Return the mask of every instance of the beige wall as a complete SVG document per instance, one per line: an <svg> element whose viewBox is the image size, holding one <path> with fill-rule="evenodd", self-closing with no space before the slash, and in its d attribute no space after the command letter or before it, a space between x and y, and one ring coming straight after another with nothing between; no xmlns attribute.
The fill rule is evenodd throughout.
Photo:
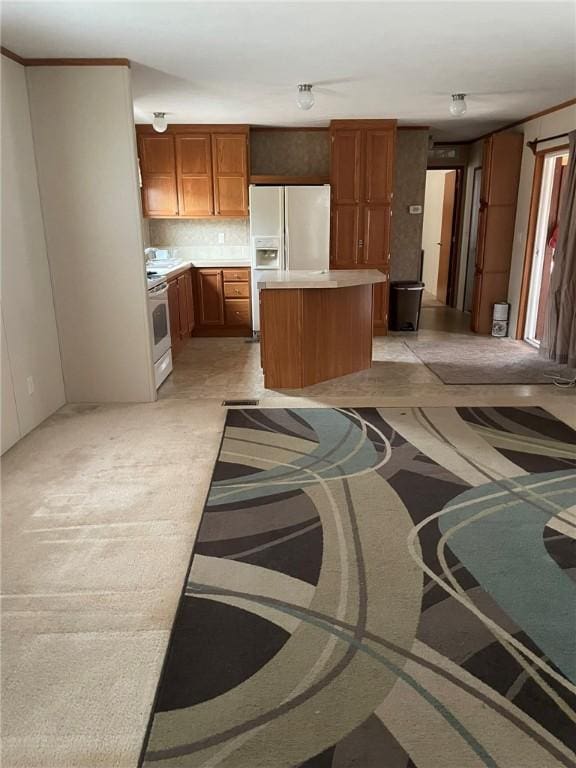
<svg viewBox="0 0 576 768"><path fill-rule="evenodd" d="M32 136L29 105L24 67L5 57L1 57L2 157L2 452L36 426L65 402L60 355L50 275L43 224ZM29 385L33 385L33 392L29 393Z"/></svg>
<svg viewBox="0 0 576 768"><path fill-rule="evenodd" d="M423 205L425 187L428 144L428 132L421 130L398 130L397 135L395 169L395 179L391 239L391 261L390 266L391 280L417 280L419 275L422 234L423 214L409 214L409 205Z"/></svg>
<svg viewBox="0 0 576 768"><path fill-rule="evenodd" d="M520 177L515 229L508 297L511 307L510 335L515 335L518 315L520 291L524 261L530 204L535 160L533 152L524 144ZM523 132L525 142L535 139L576 129L576 105L574 105L527 122L513 129ZM556 146L563 142L553 142L539 145L539 149Z"/></svg>
<svg viewBox="0 0 576 768"><path fill-rule="evenodd" d="M48 253L52 275L67 400L73 402L145 401L155 399L143 251L143 239L129 68L117 66L67 67L28 67L27 72L34 139Z"/></svg>
<svg viewBox="0 0 576 768"><path fill-rule="evenodd" d="M447 171L441 170L429 170L426 174L423 226L422 231L422 249L424 250L423 271L422 279L425 284L427 292L436 295L437 288L439 261L439 244L441 235L442 213L444 194L445 178Z"/></svg>

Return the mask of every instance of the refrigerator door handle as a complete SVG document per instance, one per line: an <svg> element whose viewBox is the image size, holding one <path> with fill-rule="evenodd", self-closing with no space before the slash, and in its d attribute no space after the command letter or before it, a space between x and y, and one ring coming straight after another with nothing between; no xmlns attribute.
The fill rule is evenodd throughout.
<svg viewBox="0 0 576 768"><path fill-rule="evenodd" d="M288 202L289 190L285 187L283 191L284 215L283 219L284 221L284 264L283 269L287 271L290 269L290 254L289 227L288 208L289 210Z"/></svg>

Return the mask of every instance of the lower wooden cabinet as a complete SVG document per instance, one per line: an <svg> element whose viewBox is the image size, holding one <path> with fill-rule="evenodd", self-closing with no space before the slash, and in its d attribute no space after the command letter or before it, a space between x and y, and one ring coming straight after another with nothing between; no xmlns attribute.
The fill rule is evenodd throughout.
<svg viewBox="0 0 576 768"><path fill-rule="evenodd" d="M191 336L195 327L194 294L193 289L192 268L168 280L168 296L172 353L174 359L182 349L185 338Z"/></svg>
<svg viewBox="0 0 576 768"><path fill-rule="evenodd" d="M388 315L389 293L389 285L387 281L383 283L378 283L373 285L373 332L375 336L383 336L388 334Z"/></svg>
<svg viewBox="0 0 576 768"><path fill-rule="evenodd" d="M194 284L196 315L195 336L248 336L252 334L250 268L196 268Z"/></svg>

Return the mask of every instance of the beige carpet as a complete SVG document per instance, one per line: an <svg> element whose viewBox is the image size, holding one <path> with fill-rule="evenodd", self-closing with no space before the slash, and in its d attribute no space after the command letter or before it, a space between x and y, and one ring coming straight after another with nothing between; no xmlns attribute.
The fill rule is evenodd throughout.
<svg viewBox="0 0 576 768"><path fill-rule="evenodd" d="M540 357L537 351L522 341L489 337L479 337L465 336L461 340L421 341L405 341L406 346L445 384L552 384L554 376L571 377L575 373L566 367L557 365Z"/></svg>
<svg viewBox="0 0 576 768"><path fill-rule="evenodd" d="M258 347L238 339L192 339L157 404L65 407L2 456L2 692L2 768L136 768L168 639L219 444L225 416L221 403L224 397L260 397L262 406L284 408L355 402L367 406L498 404L539 404L576 428L573 393L552 387L445 387L398 338L375 339L375 367L369 371L316 386L313 392L263 392ZM423 331L418 336L440 338L442 333Z"/></svg>
<svg viewBox="0 0 576 768"><path fill-rule="evenodd" d="M221 407L168 401L148 405L65 408L10 450L2 459L2 546L2 768L133 768L137 762L180 591L220 437L225 412Z"/></svg>

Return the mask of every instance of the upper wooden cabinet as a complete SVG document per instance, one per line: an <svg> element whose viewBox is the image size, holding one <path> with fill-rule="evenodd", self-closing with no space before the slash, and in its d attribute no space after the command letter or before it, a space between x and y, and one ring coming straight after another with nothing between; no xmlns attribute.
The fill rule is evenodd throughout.
<svg viewBox="0 0 576 768"><path fill-rule="evenodd" d="M248 171L247 164L247 136L235 134L213 134L212 139L215 204L215 214L222 216L248 216L248 205L247 182Z"/></svg>
<svg viewBox="0 0 576 768"><path fill-rule="evenodd" d="M364 173L365 185L365 203L389 205L392 201L394 182L395 126L381 129L365 128L365 169Z"/></svg>
<svg viewBox="0 0 576 768"><path fill-rule="evenodd" d="M151 136L141 135L138 144L142 182L142 198L145 215L152 217L165 217L178 215L178 204L174 142L173 137L161 135Z"/></svg>
<svg viewBox="0 0 576 768"><path fill-rule="evenodd" d="M332 131L331 137L332 147L331 175L332 195L332 201L334 205L355 205L360 203L361 158L362 138L362 131L358 129L341 129Z"/></svg>
<svg viewBox="0 0 576 768"><path fill-rule="evenodd" d="M148 125L138 125L137 129L139 158L142 178L142 198L144 215L151 218L181 217L188 218L205 218L214 216L231 217L248 217L248 126L209 126L171 125L164 134L158 134Z"/></svg>
<svg viewBox="0 0 576 768"><path fill-rule="evenodd" d="M485 140L483 150L482 177L478 224L475 271L474 294L472 313L472 330L479 333L490 333L492 326L492 313L494 303L507 300L508 288L514 233L517 197L523 146L523 133L503 132L494 134Z"/></svg>
<svg viewBox="0 0 576 768"><path fill-rule="evenodd" d="M213 196L211 139L210 134L199 134L187 136L179 135L175 136L176 152L176 171L178 183L179 216L206 217L213 215L214 211Z"/></svg>

